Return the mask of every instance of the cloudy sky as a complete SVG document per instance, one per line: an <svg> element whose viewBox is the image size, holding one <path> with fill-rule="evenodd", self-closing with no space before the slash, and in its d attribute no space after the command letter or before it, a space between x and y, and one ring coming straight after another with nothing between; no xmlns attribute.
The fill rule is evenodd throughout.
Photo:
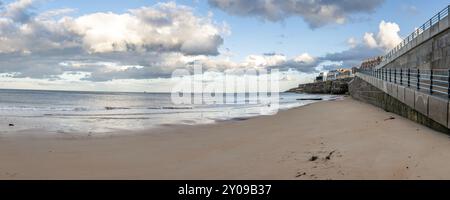
<svg viewBox="0 0 450 200"><path fill-rule="evenodd" d="M175 69L190 69L197 64L209 71L207 76L218 77L223 73L239 69L280 69L282 91L311 80L320 71L342 67L356 66L365 58L383 54L400 42L402 37L407 35L448 4L445 0L299 0L194 0L162 1L140 0L116 1L106 0L0 0L0 88L66 90L142 91L157 92L169 91L175 81L169 78Z"/></svg>

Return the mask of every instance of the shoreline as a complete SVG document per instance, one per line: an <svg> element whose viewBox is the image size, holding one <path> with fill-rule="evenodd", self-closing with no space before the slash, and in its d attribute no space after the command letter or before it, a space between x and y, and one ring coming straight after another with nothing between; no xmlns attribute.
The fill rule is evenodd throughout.
<svg viewBox="0 0 450 200"><path fill-rule="evenodd" d="M90 137L79 138L14 136L0 136L0 179L183 179L222 179L231 180L242 179L259 180L263 179L276 180L380 179L450 179L450 170L443 167L450 163L450 137L396 115L367 104L346 97L344 100L319 102L280 112L273 116L261 116L242 121L230 121L204 125L179 125L102 138Z"/></svg>
<svg viewBox="0 0 450 200"><path fill-rule="evenodd" d="M305 104L295 107L280 109L276 114L270 115L260 115L236 117L227 119L216 119L211 122L196 123L192 124L168 123L156 124L141 128L133 129L110 128L110 131L103 132L89 131L79 131L53 130L55 129L50 130L46 128L34 128L14 130L8 130L0 131L0 137L7 137L42 138L77 139L82 139L97 138L97 139L114 137L129 136L147 134L146 132L167 132L164 130L170 130L174 131L177 127L181 127L185 128L203 126L212 126L224 123L240 122L261 117L274 116L282 112L307 106L318 103L330 101L339 101L350 96L345 95L332 95L332 98L324 100L322 97L320 101L316 100L296 100L299 101L311 101ZM15 121L10 120L7 122L14 125L8 128L13 129L19 127Z"/></svg>

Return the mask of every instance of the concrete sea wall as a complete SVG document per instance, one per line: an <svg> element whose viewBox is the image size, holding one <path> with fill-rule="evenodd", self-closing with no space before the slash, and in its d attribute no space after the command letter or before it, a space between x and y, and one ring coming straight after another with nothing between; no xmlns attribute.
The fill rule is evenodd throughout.
<svg viewBox="0 0 450 200"><path fill-rule="evenodd" d="M356 99L376 106L382 108L388 112L394 113L431 128L444 133L450 134L449 123L448 124L449 106L448 100L441 99L433 96L429 96L405 87L394 85L372 77L365 77L371 80L368 81L364 80L360 77L357 77L349 83L349 92L352 97Z"/></svg>

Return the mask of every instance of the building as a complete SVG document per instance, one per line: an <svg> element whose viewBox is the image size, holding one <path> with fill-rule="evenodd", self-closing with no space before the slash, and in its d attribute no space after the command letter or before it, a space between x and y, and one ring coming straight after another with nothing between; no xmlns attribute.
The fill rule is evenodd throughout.
<svg viewBox="0 0 450 200"><path fill-rule="evenodd" d="M328 72L327 75L326 79L327 81L330 80L342 79L352 77L354 73L353 74L352 69L336 69L338 70L333 70Z"/></svg>
<svg viewBox="0 0 450 200"><path fill-rule="evenodd" d="M376 57L372 58L366 60L361 64L360 69L365 70L372 69L379 65L382 61L382 57L378 56L380 57Z"/></svg>
<svg viewBox="0 0 450 200"><path fill-rule="evenodd" d="M326 79L327 81L332 80L336 80L337 78L338 71L336 70L331 70L333 71L329 71L327 74L327 78Z"/></svg>
<svg viewBox="0 0 450 200"><path fill-rule="evenodd" d="M350 69L339 69L337 70L338 72L336 76L336 79L341 79L348 78L352 77L352 70Z"/></svg>
<svg viewBox="0 0 450 200"><path fill-rule="evenodd" d="M324 74L322 71L319 75L319 76L316 77L315 82L323 82L324 80Z"/></svg>

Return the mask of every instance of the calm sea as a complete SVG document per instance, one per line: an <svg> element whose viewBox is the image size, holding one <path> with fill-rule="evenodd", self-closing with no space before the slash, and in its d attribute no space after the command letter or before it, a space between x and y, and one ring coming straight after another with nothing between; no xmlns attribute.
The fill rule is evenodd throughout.
<svg viewBox="0 0 450 200"><path fill-rule="evenodd" d="M227 105L218 105L214 104L206 105L178 105L172 104L170 93L121 93L99 92L76 92L54 91L10 90L0 90L0 133L17 133L28 130L45 130L50 133L67 134L77 133L82 134L98 134L116 132L123 130L136 130L153 128L163 125L174 125L179 124L190 125L214 123L220 121L247 118L267 114L262 112L268 105L264 103L248 104L248 98L239 99L238 95L237 104ZM299 101L298 98L322 98L326 101L337 97L326 95L310 95L286 93L279 93L280 110L284 110L313 103L313 101Z"/></svg>

